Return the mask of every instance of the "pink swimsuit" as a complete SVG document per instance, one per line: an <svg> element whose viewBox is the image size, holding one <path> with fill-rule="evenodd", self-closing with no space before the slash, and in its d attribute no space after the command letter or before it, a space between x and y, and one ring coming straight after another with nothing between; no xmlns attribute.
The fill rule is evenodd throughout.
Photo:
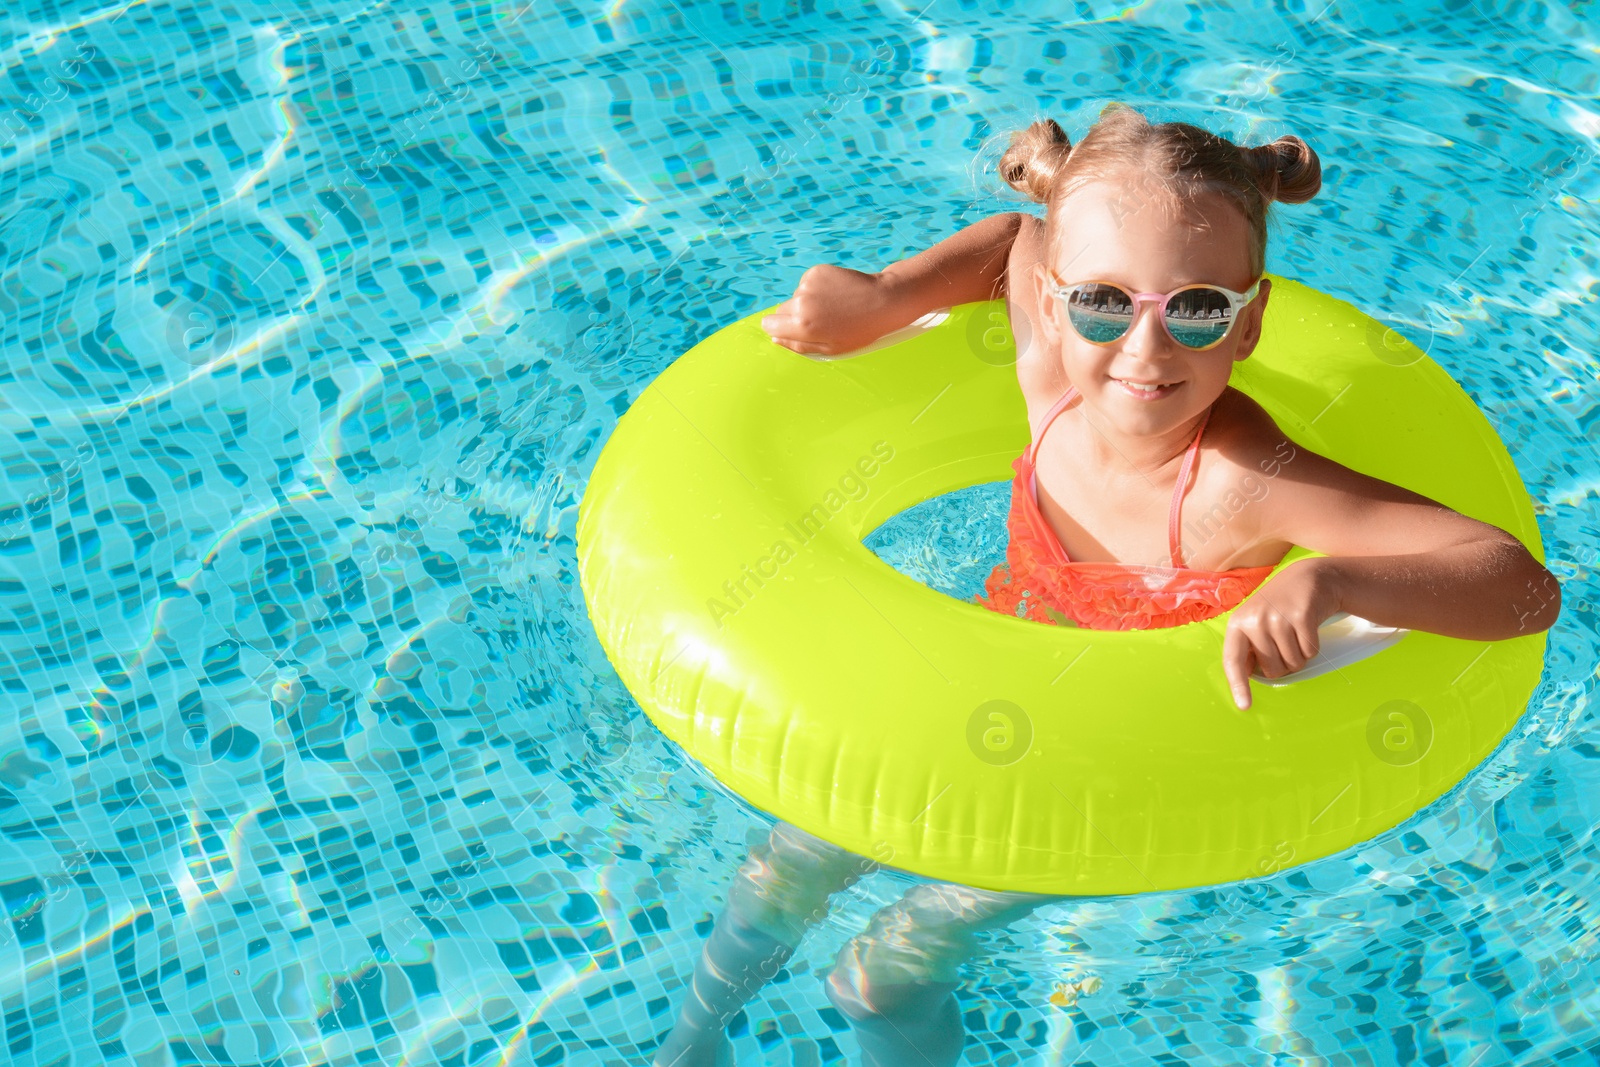
<svg viewBox="0 0 1600 1067"><path fill-rule="evenodd" d="M996 566L986 581L986 594L977 601L996 611L1044 622L1063 622L1089 628L1121 630L1169 627L1213 617L1236 606L1271 574L1273 566L1217 571L1192 570L1183 564L1178 538L1180 509L1198 454L1204 419L1182 462L1169 513L1169 566L1070 560L1038 507L1034 460L1039 443L1058 414L1079 394L1071 386L1047 414L1025 452L1014 461L1006 563Z"/></svg>

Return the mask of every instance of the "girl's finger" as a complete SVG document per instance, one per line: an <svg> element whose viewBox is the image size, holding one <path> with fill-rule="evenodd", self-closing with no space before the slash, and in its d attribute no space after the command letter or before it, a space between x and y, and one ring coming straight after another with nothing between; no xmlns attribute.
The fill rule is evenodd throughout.
<svg viewBox="0 0 1600 1067"><path fill-rule="evenodd" d="M1262 676L1269 679L1274 679L1287 672L1275 638L1263 629L1262 631L1247 632L1246 636L1250 639L1251 652Z"/></svg>
<svg viewBox="0 0 1600 1067"><path fill-rule="evenodd" d="M820 326L814 308L801 304L792 298L780 305L761 320L761 325L769 334L801 339L814 338Z"/></svg>
<svg viewBox="0 0 1600 1067"><path fill-rule="evenodd" d="M1270 638L1274 644L1274 649L1283 668L1283 673L1291 673L1300 669L1309 657L1304 655L1298 630L1287 620L1277 615L1270 629Z"/></svg>
<svg viewBox="0 0 1600 1067"><path fill-rule="evenodd" d="M1317 625L1313 623L1306 626L1296 627L1296 638L1307 662L1318 653L1320 646L1320 635Z"/></svg>
<svg viewBox="0 0 1600 1067"><path fill-rule="evenodd" d="M1250 675L1252 658L1248 638L1235 626L1231 625L1225 630L1223 656L1224 671L1236 706L1241 710L1247 710L1251 704Z"/></svg>
<svg viewBox="0 0 1600 1067"><path fill-rule="evenodd" d="M779 336L792 337L799 332L797 323L792 315L785 309L788 305L782 305L777 309L762 318L760 324L763 330L776 341Z"/></svg>
<svg viewBox="0 0 1600 1067"><path fill-rule="evenodd" d="M771 325L764 318L762 325L768 334L775 339L781 337L796 341L807 343L817 342L828 333L811 320L794 315L788 315L781 317L773 316Z"/></svg>
<svg viewBox="0 0 1600 1067"><path fill-rule="evenodd" d="M837 346L800 340L793 338L786 338L772 337L774 343L801 354L808 354L831 355L836 354Z"/></svg>

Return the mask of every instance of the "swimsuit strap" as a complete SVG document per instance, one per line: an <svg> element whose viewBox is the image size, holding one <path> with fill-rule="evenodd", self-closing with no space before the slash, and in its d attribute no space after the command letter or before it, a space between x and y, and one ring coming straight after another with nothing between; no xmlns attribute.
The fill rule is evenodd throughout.
<svg viewBox="0 0 1600 1067"><path fill-rule="evenodd" d="M1169 511L1169 554L1172 567L1181 569L1185 568L1179 544L1179 531L1181 504L1196 463L1202 436L1212 412L1208 409L1186 453L1180 469ZM1025 453L1026 462L1031 470L1034 463L1036 449L1046 431L1060 413L1079 393L1074 386L1070 386L1047 412Z"/></svg>
<svg viewBox="0 0 1600 1067"><path fill-rule="evenodd" d="M1185 456L1178 475L1169 511L1169 550L1172 567L1181 569L1185 567L1179 544L1179 532L1181 504L1197 459L1201 438L1212 410L1208 409Z"/></svg>
<svg viewBox="0 0 1600 1067"><path fill-rule="evenodd" d="M1033 463L1037 447L1045 433L1056 417L1078 394L1076 387L1070 386L1048 411L1035 432L1026 451L1027 459L1030 465Z"/></svg>

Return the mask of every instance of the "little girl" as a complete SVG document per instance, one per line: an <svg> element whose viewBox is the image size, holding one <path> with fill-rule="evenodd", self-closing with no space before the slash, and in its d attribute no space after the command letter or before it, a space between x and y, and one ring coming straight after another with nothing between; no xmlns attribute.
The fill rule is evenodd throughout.
<svg viewBox="0 0 1600 1067"><path fill-rule="evenodd" d="M936 308L1005 296L1017 342L1017 373L1032 428L1032 442L1014 464L1007 558L988 578L986 606L1038 620L1114 630L1174 626L1231 611L1220 664L1241 710L1251 706L1250 674L1274 678L1298 670L1318 651L1318 625L1340 611L1395 626L1486 642L1542 631L1553 624L1561 603L1554 579L1513 536L1397 486L1360 474L1291 442L1257 403L1228 385L1231 366L1255 350L1272 287L1264 271L1267 205L1308 201L1321 188L1319 159L1297 136L1246 149L1187 123L1150 124L1132 108L1112 104L1077 146L1049 119L1014 134L999 166L1004 180L1047 206L1044 219L1016 212L987 219L876 275L822 264L805 272L794 295L761 322L775 342L800 353L830 355L852 351ZM870 1067L956 1063L962 1035L953 993L956 966L975 950L969 931L1006 923L1052 897L934 883L917 885L843 949L827 983L828 996L853 1021ZM826 897L874 866L781 822L741 870L706 950L678 1026L664 1048L687 1067L727 1055L723 1024L767 977L756 964L786 958L806 925L826 912ZM1179 543L1182 510L1201 515L1258 483L1264 469L1278 474L1201 543ZM1293 544L1324 553L1267 577Z"/></svg>

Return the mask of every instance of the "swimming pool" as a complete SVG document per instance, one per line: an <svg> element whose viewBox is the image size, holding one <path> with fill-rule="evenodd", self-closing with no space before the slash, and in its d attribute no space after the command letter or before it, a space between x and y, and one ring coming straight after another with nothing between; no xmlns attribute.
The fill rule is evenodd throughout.
<svg viewBox="0 0 1600 1067"><path fill-rule="evenodd" d="M786 297L804 266L823 259L873 270L1011 203L972 168L989 135L1048 112L1076 135L1108 97L1248 140L1299 132L1323 155L1324 192L1277 215L1268 267L1359 304L1428 349L1490 414L1537 502L1550 564L1566 588L1545 681L1505 746L1455 791L1387 835L1337 855L1235 886L1047 907L992 941L960 992L972 1063L1532 1064L1584 1062L1600 1048L1595 687L1600 549L1599 372L1595 315L1599 40L1588 6L1441 4L1422 9L1288 0L1271 13L1204 3L718 3L548 0L397 7L372 4L21 6L0 14L8 118L0 132L0 901L0 982L10 1063L642 1064L666 1029L736 866L769 825L664 743L619 684L595 641L576 582L573 531L587 473L617 418L674 356L725 322ZM732 1026L740 1063L816 1065L855 1057L852 1035L816 980L840 946L911 880L886 870L855 885ZM1003 545L1004 484L924 504L872 535L875 551L933 585L969 596ZM1050 1002L1058 984L1094 976L1102 987L1067 1007Z"/></svg>

